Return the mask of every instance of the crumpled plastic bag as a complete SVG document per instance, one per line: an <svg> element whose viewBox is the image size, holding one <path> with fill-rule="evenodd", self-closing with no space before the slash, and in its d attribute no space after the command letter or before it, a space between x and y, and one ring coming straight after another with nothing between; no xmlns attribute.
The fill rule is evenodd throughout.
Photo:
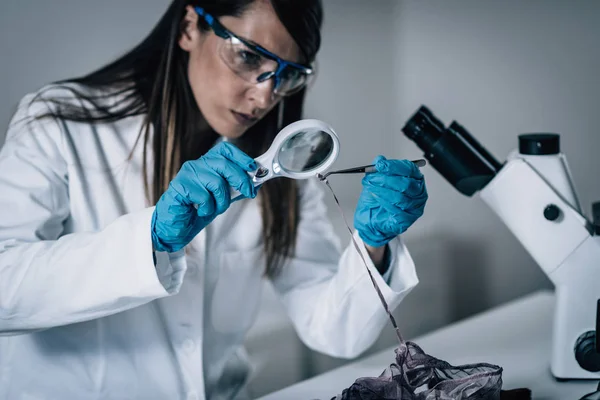
<svg viewBox="0 0 600 400"><path fill-rule="evenodd" d="M482 363L453 366L447 362L440 360L425 353L417 344L408 341L396 349L396 363L391 364L379 377L357 379L353 385L331 400L481 400L526 400L531 399L531 392L527 389L519 389L507 391L502 391L502 368L493 364Z"/></svg>

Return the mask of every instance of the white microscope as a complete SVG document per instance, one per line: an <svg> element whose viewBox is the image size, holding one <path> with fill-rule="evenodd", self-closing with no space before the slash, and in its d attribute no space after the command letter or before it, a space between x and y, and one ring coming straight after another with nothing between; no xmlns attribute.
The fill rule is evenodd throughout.
<svg viewBox="0 0 600 400"><path fill-rule="evenodd" d="M553 345L551 357L551 371L557 379L600 379L600 340L596 334L600 327L600 202L593 205L593 223L584 216L573 185L566 158L560 151L559 134L519 134L519 149L512 152L502 165L462 127L455 121L447 128L423 105L408 121L402 129L403 133L420 147L432 166L463 194L470 196L478 192L481 198L504 222L555 285L556 303L553 328Z"/></svg>

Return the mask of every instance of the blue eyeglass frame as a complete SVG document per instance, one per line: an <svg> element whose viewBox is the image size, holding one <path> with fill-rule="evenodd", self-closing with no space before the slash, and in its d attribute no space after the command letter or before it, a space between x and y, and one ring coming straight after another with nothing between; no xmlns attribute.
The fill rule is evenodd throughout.
<svg viewBox="0 0 600 400"><path fill-rule="evenodd" d="M204 18L204 19L216 35L224 39L228 39L232 37L238 40L253 50L267 58L277 62L278 67L276 71L265 72L257 77L257 82L263 82L274 77L275 81L274 90L277 89L281 81L281 76L284 70L289 67L298 70L308 77L314 73L314 69L304 65L285 60L279 57L275 54L257 45L251 43L236 35L227 29L216 19L210 14L205 12L203 8L196 5L194 8L197 14Z"/></svg>

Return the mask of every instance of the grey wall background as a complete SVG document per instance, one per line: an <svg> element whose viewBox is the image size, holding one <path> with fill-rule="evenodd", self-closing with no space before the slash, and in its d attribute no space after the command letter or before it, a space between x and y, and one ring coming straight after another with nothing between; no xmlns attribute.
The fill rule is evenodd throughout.
<svg viewBox="0 0 600 400"><path fill-rule="evenodd" d="M0 48L2 52L0 70L0 143L4 137L7 125L19 99L28 92L37 90L40 86L55 81L85 74L105 64L124 52L143 38L158 20L169 4L169 0L129 0L125 1L113 0L99 1L55 0L51 2L39 0L3 0L0 4Z"/></svg>
<svg viewBox="0 0 600 400"><path fill-rule="evenodd" d="M326 17L319 78L308 97L307 116L323 119L333 125L342 138L342 152L336 166L343 167L367 163L378 153L397 158L416 158L423 153L399 131L403 124L421 104L426 104L447 124L456 119L501 161L517 144L518 133L545 131L562 133L562 148L567 155L581 200L587 211L591 202L600 199L600 185L598 180L600 139L596 121L600 104L600 52L597 45L600 38L600 2L593 0L506 0L501 2L469 0L373 0L324 0ZM411 337L534 291L552 286L518 242L478 197L463 197L432 168L424 168L430 197L425 216L404 235L417 265L421 283L395 313L406 335ZM143 38L166 8L168 0L89 1L67 0L5 0L0 3L0 143L18 98L48 82L85 73L118 55ZM350 218L360 190L360 177L339 177L332 180ZM309 376L345 362L306 352L302 362L305 367L292 378ZM336 228L345 243L348 236L332 201L328 199ZM393 344L391 330L385 330L373 351ZM279 359L278 363L298 364L299 359Z"/></svg>

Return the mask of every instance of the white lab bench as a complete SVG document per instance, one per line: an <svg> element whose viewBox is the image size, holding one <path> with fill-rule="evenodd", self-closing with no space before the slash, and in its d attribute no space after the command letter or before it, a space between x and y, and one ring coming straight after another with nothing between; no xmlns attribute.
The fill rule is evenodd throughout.
<svg viewBox="0 0 600 400"><path fill-rule="evenodd" d="M412 340L423 348L425 352L456 365L477 362L486 362L503 366L503 388L508 389L526 387L532 389L533 399L554 400L576 400L597 388L597 381L557 381L552 377L549 366L550 359L554 300L553 293L548 291L540 291L443 328L418 338ZM309 400L313 399L328 400L347 388L359 377L378 376L394 359L394 349L388 349L260 398L260 400Z"/></svg>

